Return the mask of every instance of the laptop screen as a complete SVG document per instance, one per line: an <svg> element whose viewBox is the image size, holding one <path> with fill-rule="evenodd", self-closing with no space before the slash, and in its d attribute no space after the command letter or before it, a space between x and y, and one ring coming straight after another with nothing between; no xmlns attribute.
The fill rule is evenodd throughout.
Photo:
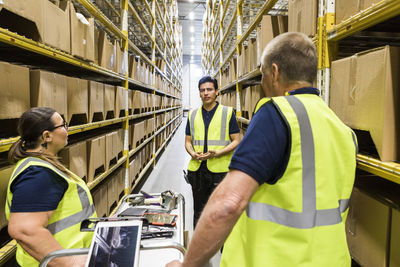
<svg viewBox="0 0 400 267"><path fill-rule="evenodd" d="M138 265L140 245L140 241L142 226L142 221L138 220L133 220L129 221L117 221L99 222L96 226L86 264L87 267L102 267L106 266L115 267L137 267Z"/></svg>

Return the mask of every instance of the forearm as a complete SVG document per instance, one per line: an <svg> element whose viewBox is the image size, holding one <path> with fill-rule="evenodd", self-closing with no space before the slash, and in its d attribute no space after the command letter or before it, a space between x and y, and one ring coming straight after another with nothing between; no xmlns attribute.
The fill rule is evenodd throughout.
<svg viewBox="0 0 400 267"><path fill-rule="evenodd" d="M220 185L211 196L202 214L198 223L191 243L189 247L188 252L184 260L183 266L203 266L222 246L245 207L247 203L241 202L239 197L228 193L221 192Z"/></svg>
<svg viewBox="0 0 400 267"><path fill-rule="evenodd" d="M43 228L30 233L23 232L18 236L17 241L26 252L37 260L39 261L43 259L46 255L53 251L63 249L63 247L59 244L48 230ZM73 266L73 257L63 257L61 258L57 258L51 261L48 265L49 267L58 266Z"/></svg>
<svg viewBox="0 0 400 267"><path fill-rule="evenodd" d="M231 152L238 146L239 142L238 140L233 140L231 143L222 149L218 151L216 152L218 152L218 156L221 156Z"/></svg>
<svg viewBox="0 0 400 267"><path fill-rule="evenodd" d="M185 148L188 154L193 157L194 154L196 153L191 143L186 142L185 144Z"/></svg>

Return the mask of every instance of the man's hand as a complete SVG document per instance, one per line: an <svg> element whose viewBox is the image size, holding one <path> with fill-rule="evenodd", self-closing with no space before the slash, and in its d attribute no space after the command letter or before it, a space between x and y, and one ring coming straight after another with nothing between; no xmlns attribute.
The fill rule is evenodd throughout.
<svg viewBox="0 0 400 267"><path fill-rule="evenodd" d="M209 151L201 155L200 160L205 160L215 158L219 156L218 152L214 150L209 150Z"/></svg>
<svg viewBox="0 0 400 267"><path fill-rule="evenodd" d="M201 157L204 155L200 152L195 152L191 154L192 158L196 160L201 160Z"/></svg>
<svg viewBox="0 0 400 267"><path fill-rule="evenodd" d="M183 265L180 261L176 260L175 260L171 262L166 265L166 267L182 267Z"/></svg>

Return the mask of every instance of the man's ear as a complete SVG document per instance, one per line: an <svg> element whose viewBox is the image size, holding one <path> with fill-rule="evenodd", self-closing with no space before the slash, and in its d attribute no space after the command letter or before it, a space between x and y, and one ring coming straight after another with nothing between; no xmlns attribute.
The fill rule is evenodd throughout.
<svg viewBox="0 0 400 267"><path fill-rule="evenodd" d="M279 69L278 65L274 63L272 63L271 68L271 76L273 81L276 82L278 81L280 76Z"/></svg>

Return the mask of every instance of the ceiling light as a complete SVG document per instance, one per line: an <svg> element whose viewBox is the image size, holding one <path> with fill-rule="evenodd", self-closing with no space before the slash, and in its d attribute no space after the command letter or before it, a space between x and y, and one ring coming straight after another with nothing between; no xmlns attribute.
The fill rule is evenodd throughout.
<svg viewBox="0 0 400 267"><path fill-rule="evenodd" d="M191 49L193 50L195 48L194 45L191 45Z"/></svg>
<svg viewBox="0 0 400 267"><path fill-rule="evenodd" d="M192 60L194 60L194 56L192 54L191 59Z"/></svg>
<svg viewBox="0 0 400 267"><path fill-rule="evenodd" d="M192 34L195 30L193 26L190 27L190 32L192 32Z"/></svg>
<svg viewBox="0 0 400 267"><path fill-rule="evenodd" d="M195 40L194 36L193 38L192 36L190 39L191 42L194 42Z"/></svg>
<svg viewBox="0 0 400 267"><path fill-rule="evenodd" d="M188 16L189 16L189 20L194 20L194 13L192 12L190 12Z"/></svg>

